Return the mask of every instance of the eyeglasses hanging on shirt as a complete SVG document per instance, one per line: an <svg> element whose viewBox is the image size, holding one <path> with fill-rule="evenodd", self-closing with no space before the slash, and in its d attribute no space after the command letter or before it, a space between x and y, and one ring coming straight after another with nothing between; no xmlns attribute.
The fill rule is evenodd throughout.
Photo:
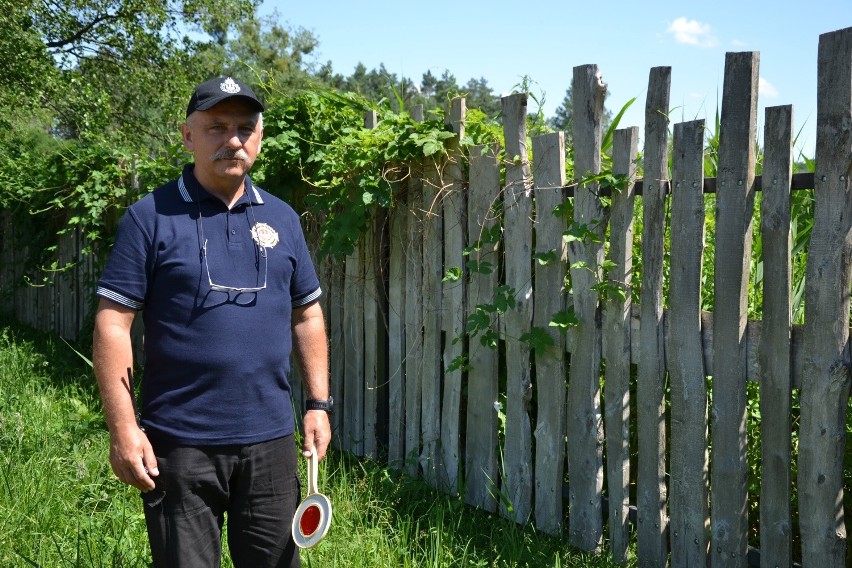
<svg viewBox="0 0 852 568"><path fill-rule="evenodd" d="M224 292L235 292L239 294L256 293L267 287L268 265L268 257L266 247L262 246L253 239L255 245L264 261L264 265L263 282L261 286L255 287L243 287L231 286L214 283L211 274L207 257L207 240L205 236L203 222L203 216L201 209L200 199L197 200L199 211L199 222L202 245L201 251L204 262L209 285L211 291ZM249 199L249 206L251 213L253 224L258 225L253 211L253 205ZM258 276L259 274L259 265L258 267Z"/></svg>

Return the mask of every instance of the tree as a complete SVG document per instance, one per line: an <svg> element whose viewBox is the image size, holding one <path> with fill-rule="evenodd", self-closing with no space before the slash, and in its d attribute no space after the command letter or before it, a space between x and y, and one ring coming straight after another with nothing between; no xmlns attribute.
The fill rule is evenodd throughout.
<svg viewBox="0 0 852 568"><path fill-rule="evenodd" d="M311 81L312 66L308 59L318 45L318 40L312 33L302 28L289 29L279 23L279 16L276 12L262 19L248 18L234 26L234 35L225 39L224 48L226 61L222 65L227 74L233 74L242 77L249 83L257 81L275 89L278 94L292 93L297 89L308 85Z"/></svg>
<svg viewBox="0 0 852 568"><path fill-rule="evenodd" d="M54 1L26 0L17 4L4 0L4 14L11 15L0 23L0 55L15 55L5 57L4 88L0 94L0 109L43 114L44 126L61 138L79 138L94 135L117 139L153 139L162 142L166 132L174 132L174 121L179 118L192 85L208 74L197 55L207 49L210 39L188 39L187 31L205 32L214 29L219 21L238 23L254 14L255 0L61 0ZM170 122L165 130L158 126Z"/></svg>
<svg viewBox="0 0 852 568"><path fill-rule="evenodd" d="M459 93L459 88L455 76L445 69L439 79L429 71L423 74L421 81L419 96L417 102L423 105L425 110L444 109L449 99Z"/></svg>
<svg viewBox="0 0 852 568"><path fill-rule="evenodd" d="M484 77L479 79L470 79L462 90L466 98L466 106L469 108L476 108L480 110L488 116L493 117L498 116L502 109L500 98L496 96L488 85Z"/></svg>

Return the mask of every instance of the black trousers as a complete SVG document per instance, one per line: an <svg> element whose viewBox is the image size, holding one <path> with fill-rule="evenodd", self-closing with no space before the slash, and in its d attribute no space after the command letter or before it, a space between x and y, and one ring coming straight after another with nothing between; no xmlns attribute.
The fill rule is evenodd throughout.
<svg viewBox="0 0 852 568"><path fill-rule="evenodd" d="M142 496L154 567L163 568L211 568L220 566L222 526L227 519L227 537L230 554L236 568L283 568L300 566L299 554L291 535L292 518L300 501L300 489L297 466L297 450L293 435L271 441L250 445L204 446L178 446L152 440L160 474L155 480L156 488Z"/></svg>

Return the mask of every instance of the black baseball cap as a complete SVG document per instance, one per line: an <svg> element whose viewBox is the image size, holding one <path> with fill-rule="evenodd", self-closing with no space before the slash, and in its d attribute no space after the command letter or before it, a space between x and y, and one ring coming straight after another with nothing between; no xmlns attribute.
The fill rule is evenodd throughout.
<svg viewBox="0 0 852 568"><path fill-rule="evenodd" d="M218 77L199 84L190 99L186 113L187 117L194 112L207 110L226 99L235 98L240 98L250 103L260 112L264 111L264 105L260 102L251 88L247 85L230 77Z"/></svg>

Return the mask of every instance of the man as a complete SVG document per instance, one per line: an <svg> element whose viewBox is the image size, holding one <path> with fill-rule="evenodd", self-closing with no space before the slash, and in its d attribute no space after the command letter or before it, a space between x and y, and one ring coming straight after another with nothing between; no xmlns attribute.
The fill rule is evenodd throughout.
<svg viewBox="0 0 852 568"><path fill-rule="evenodd" d="M327 343L322 312L317 301L322 292L296 214L287 204L253 185L247 175L261 147L263 106L248 85L223 76L199 85L190 99L182 131L183 143L194 159L178 178L131 205L119 224L115 244L97 289L100 299L95 321L93 359L110 435L110 462L117 478L141 490L154 566L219 566L221 551L221 530L226 517L229 549L236 567L299 566L299 557L289 529L300 498L291 390L288 380L291 347L301 367L308 410L304 411L302 451L307 457L314 446L321 460L330 441ZM139 309L145 324L145 368L138 414L133 400L130 327Z"/></svg>

